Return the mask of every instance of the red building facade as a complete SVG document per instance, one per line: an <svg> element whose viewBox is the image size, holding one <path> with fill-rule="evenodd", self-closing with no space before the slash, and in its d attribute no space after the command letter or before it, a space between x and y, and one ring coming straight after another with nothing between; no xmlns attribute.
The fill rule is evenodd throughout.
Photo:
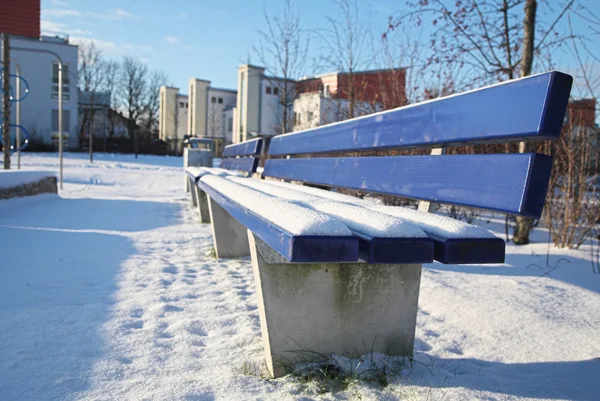
<svg viewBox="0 0 600 401"><path fill-rule="evenodd" d="M40 38L40 0L0 0L0 33L36 38Z"/></svg>

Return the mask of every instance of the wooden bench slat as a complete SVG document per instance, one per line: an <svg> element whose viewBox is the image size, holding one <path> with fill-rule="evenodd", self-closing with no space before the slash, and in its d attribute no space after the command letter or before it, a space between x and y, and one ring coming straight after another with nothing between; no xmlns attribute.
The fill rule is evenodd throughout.
<svg viewBox="0 0 600 401"><path fill-rule="evenodd" d="M416 210L402 207L380 205L368 200L364 200L347 195L317 188L269 180L270 185L281 186L328 199L355 204L370 209L400 217L418 226L434 241L434 259L440 263L449 264L480 264L503 263L505 259L505 242L484 228L466 223L449 217L428 213L420 212Z"/></svg>
<svg viewBox="0 0 600 401"><path fill-rule="evenodd" d="M558 72L550 72L431 101L407 106L358 118L272 138L269 149L269 155L290 155L306 153L371 150L425 146L436 147L469 143L496 143L534 139L556 139L560 134L572 84L572 76Z"/></svg>
<svg viewBox="0 0 600 401"><path fill-rule="evenodd" d="M200 189L205 192L215 201L241 223L275 250L291 262L321 262L325 263L346 262L354 262L358 260L359 254L359 247L358 238L352 235L297 235L282 227L265 217L263 213L259 213L241 204L250 200L245 195L235 200L215 188L215 181L224 180L223 178L212 176L204 176L197 184ZM287 206L289 210L289 203L267 195L253 194L253 204L268 204L275 211ZM306 217L310 218L313 213L303 213ZM233 185L241 185L229 182Z"/></svg>
<svg viewBox="0 0 600 401"><path fill-rule="evenodd" d="M223 169L218 168L202 167L187 167L185 170L185 174L195 182L197 182L201 177L205 175L230 176L237 176L239 177L243 175L235 171L230 171Z"/></svg>
<svg viewBox="0 0 600 401"><path fill-rule="evenodd" d="M488 154L482 155L360 157L328 158L274 159L267 160L264 172L266 176L317 184L399 196L403 197L479 208L535 218L539 218L542 212L550 174L552 160L549 156L538 154Z"/></svg>
<svg viewBox="0 0 600 401"><path fill-rule="evenodd" d="M417 226L400 218L373 210L368 210L359 205L346 202L341 202L297 191L293 188L274 185L269 181L248 180L243 178L226 177L231 181L276 198L287 200L320 213L325 214L341 222L355 235L359 238L359 255L362 260L371 263L429 263L433 261L433 241Z"/></svg>
<svg viewBox="0 0 600 401"><path fill-rule="evenodd" d="M242 143L229 145L225 147L222 156L223 157L248 156L253 155L260 155L262 147L262 138L259 138L248 141Z"/></svg>
<svg viewBox="0 0 600 401"><path fill-rule="evenodd" d="M237 158L221 159L219 167L224 168L230 170L234 170L241 171L249 173L255 172L259 162L259 157L245 157L241 158Z"/></svg>

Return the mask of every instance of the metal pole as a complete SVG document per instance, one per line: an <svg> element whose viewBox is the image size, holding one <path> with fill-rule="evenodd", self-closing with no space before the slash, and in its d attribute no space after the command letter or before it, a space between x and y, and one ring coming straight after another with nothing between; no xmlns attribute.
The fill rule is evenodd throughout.
<svg viewBox="0 0 600 401"><path fill-rule="evenodd" d="M0 36L0 40L2 49L1 57L2 65L2 88L3 92L2 97L2 127L1 125L3 148L3 166L5 170L10 170L10 142L11 144L10 135L10 56L9 58L10 49L9 36L3 32Z"/></svg>
<svg viewBox="0 0 600 401"><path fill-rule="evenodd" d="M93 163L93 122L95 114L93 100L92 102L91 119L88 123L89 146L89 151L90 163ZM94 95L92 93L92 99Z"/></svg>
<svg viewBox="0 0 600 401"><path fill-rule="evenodd" d="M21 75L20 66L19 64L15 62L16 72L16 122L16 138L17 160L17 169L20 169L21 165L20 160L20 150L21 144L20 137L21 103L19 100L21 96L20 83L20 79Z"/></svg>
<svg viewBox="0 0 600 401"><path fill-rule="evenodd" d="M58 79L59 83L58 93L59 97L58 102L58 107L59 141L59 173L60 189L64 188L63 187L63 165L62 132L62 114L63 110L62 93L62 73L63 65L62 60L58 54L52 51L44 49L35 49L19 47L10 47L11 49L16 50L27 52L32 52L45 53L53 55L58 60L59 70L59 75Z"/></svg>
<svg viewBox="0 0 600 401"><path fill-rule="evenodd" d="M60 189L63 190L63 120L63 93L62 95L63 87L63 67L62 62L59 58L58 71L58 120L59 142L59 169Z"/></svg>

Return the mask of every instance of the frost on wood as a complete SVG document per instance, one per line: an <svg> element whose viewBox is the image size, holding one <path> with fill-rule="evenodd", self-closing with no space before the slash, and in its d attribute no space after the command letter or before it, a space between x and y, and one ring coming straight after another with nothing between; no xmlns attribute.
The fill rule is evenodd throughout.
<svg viewBox="0 0 600 401"><path fill-rule="evenodd" d="M229 177L227 179L269 195L284 199L318 212L324 213L346 225L351 230L372 237L403 238L423 238L427 235L413 224L402 219L391 215L367 209L359 205L328 199L311 194L294 190L298 185L291 185L287 187L271 185L270 181L249 180Z"/></svg>
<svg viewBox="0 0 600 401"><path fill-rule="evenodd" d="M425 233L434 235L445 238L459 239L464 238L496 238L491 232L481 227L469 224L452 218L429 213L421 212L416 210L403 207L379 205L373 202L326 190L310 187L282 182L269 180L268 182L272 185L291 189L311 195L361 206L368 209L400 218L415 225Z"/></svg>
<svg viewBox="0 0 600 401"><path fill-rule="evenodd" d="M352 236L351 232L340 222L322 213L317 212L298 205L254 190L221 177L210 175L205 175L200 180L226 197L232 200L253 213L270 221L274 224L295 235L343 236Z"/></svg>

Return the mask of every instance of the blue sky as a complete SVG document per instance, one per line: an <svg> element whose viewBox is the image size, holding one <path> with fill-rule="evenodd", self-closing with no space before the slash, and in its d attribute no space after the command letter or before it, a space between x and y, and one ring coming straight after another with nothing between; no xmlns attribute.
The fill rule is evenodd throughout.
<svg viewBox="0 0 600 401"><path fill-rule="evenodd" d="M75 41L84 38L95 40L106 56L118 58L127 54L135 56L148 64L152 68L164 70L169 77L169 83L184 89L189 78L194 77L211 80L213 86L231 88L236 86L237 66L247 61L259 64L258 57L252 52L252 46L258 43L257 29L264 25L263 8L270 14L278 14L282 8L283 0L220 0L103 0L99 1L83 0L42 0L42 30L69 34ZM360 3L365 13L370 13L370 25L376 38L386 29L390 14L403 8L405 0L365 0ZM325 15L336 15L337 9L331 0L300 0L295 3L303 6L298 10L306 30L320 29L326 26ZM589 7L600 16L600 0L581 0ZM569 54L560 54L560 65L574 64ZM600 46L597 42L593 47L600 53ZM555 2L560 0L546 0L539 3Z"/></svg>
<svg viewBox="0 0 600 401"><path fill-rule="evenodd" d="M258 42L257 30L264 23L263 8L269 13L278 13L282 7L282 0L249 1L239 0L208 1L204 0L104 0L100 1L80 0L42 0L42 30L66 33L76 40L80 38L94 38L107 56L117 57L128 53L148 63L151 68L165 69L173 84L184 89L190 76L211 80L213 86L232 88L237 85L237 66L245 62L250 54L252 62L259 64L258 58L252 55L252 46ZM307 30L325 25L325 15L335 13L336 9L329 0L298 2L303 5L300 15ZM372 1L371 7L378 34L384 31L394 1Z"/></svg>

